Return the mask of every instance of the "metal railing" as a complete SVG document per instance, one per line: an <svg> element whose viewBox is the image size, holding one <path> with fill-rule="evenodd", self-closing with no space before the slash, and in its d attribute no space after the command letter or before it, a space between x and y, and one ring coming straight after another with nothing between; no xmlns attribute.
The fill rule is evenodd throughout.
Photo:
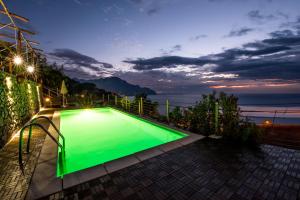
<svg viewBox="0 0 300 200"><path fill-rule="evenodd" d="M34 123L35 122L39 119L45 119L50 123L57 133L62 139L63 143L63 147L65 147L65 139L61 132L58 129L54 124L48 117L44 116L39 116L35 118L33 118L30 122L30 123ZM32 129L30 129L29 136L30 137L31 137L32 131ZM30 138L28 140L28 142L30 142ZM27 148L29 148L29 145L27 145ZM28 149L27 150L28 152Z"/></svg>
<svg viewBox="0 0 300 200"><path fill-rule="evenodd" d="M43 130L57 145L60 149L58 160L59 161L60 171L63 172L64 168L65 156L65 139L64 137L58 129L50 119L44 116L40 116L31 120L27 125L23 126L21 130L20 129L19 148L19 164L22 170L23 168L23 138L24 132L28 127L29 129L29 133L27 142L26 151L29 155L30 152L30 143L32 132L32 127L36 126L37 127ZM59 139L57 140L45 127L40 124L35 122L35 121L39 119L46 119L54 128L62 139L62 145L59 141ZM61 178L63 178L63 174L62 172L61 174Z"/></svg>
<svg viewBox="0 0 300 200"><path fill-rule="evenodd" d="M138 98L133 99L125 96L124 97L112 95L103 96L101 100L109 105L117 107L126 111L141 115L151 115L155 110L161 116L166 118L168 122L170 119L170 114L174 108L179 107L182 114L186 111L190 111L197 103L185 102L171 101L167 99L164 101L159 101L155 106L155 101L150 99ZM256 123L261 123L267 119L274 124L277 119L283 120L284 121L289 118L293 119L295 115L300 115L300 109L291 107L287 108L283 107L270 108L252 108L252 104L238 104L239 108L238 111L241 117L246 118L253 120L256 120ZM285 104L279 104L282 105L293 106L300 105L300 103L289 103ZM220 105L216 105L221 115L222 111ZM253 104L261 106L265 104L263 104ZM264 106L270 106L274 104L270 104ZM285 123L283 122L277 122L280 123ZM244 106L249 106L248 108ZM292 123L294 123L292 119Z"/></svg>

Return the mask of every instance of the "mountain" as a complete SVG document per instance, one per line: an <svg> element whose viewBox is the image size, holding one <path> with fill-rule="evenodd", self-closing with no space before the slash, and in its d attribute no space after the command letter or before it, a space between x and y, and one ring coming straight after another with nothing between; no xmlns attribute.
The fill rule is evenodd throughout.
<svg viewBox="0 0 300 200"><path fill-rule="evenodd" d="M139 94L144 93L148 95L155 95L156 93L155 91L149 88L143 87L138 86L140 85L134 85L127 82L117 77L109 77L107 78L103 78L91 80L78 80L81 82L93 83L98 87L96 88L102 89L120 94L129 96L133 96Z"/></svg>

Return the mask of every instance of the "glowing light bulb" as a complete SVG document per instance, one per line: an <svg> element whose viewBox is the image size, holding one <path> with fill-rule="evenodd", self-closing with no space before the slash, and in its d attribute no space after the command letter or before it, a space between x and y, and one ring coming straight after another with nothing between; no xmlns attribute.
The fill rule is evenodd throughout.
<svg viewBox="0 0 300 200"><path fill-rule="evenodd" d="M32 73L33 73L35 69L34 68L34 67L30 65L28 66L27 67L27 72Z"/></svg>
<svg viewBox="0 0 300 200"><path fill-rule="evenodd" d="M50 98L48 97L46 97L45 100L46 102L50 102Z"/></svg>
<svg viewBox="0 0 300 200"><path fill-rule="evenodd" d="M22 57L21 57L17 55L13 58L13 60L14 64L19 65L21 65L23 61Z"/></svg>

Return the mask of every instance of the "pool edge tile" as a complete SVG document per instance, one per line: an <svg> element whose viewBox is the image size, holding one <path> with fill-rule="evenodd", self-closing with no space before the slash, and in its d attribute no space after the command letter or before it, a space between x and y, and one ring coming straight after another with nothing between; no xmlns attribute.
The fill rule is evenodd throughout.
<svg viewBox="0 0 300 200"><path fill-rule="evenodd" d="M155 148L149 149L136 153L135 156L141 161L143 161L154 157L160 155L164 153L165 152L160 149L161 148L156 147Z"/></svg>
<svg viewBox="0 0 300 200"><path fill-rule="evenodd" d="M64 175L63 179L63 183L64 189L80 184L81 182L80 183L79 173L74 173L70 174Z"/></svg>
<svg viewBox="0 0 300 200"><path fill-rule="evenodd" d="M61 179L56 177L56 158L52 157L55 153L57 156L57 147L53 141L51 141L50 136L46 135L37 163L36 167L32 176L27 193L25 199L37 199L46 196L61 190L62 184ZM60 122L60 116L58 111L54 111L52 119L53 123L59 128ZM51 132L57 139L58 135L55 132L53 127L49 125L48 131ZM53 145L55 148L53 153Z"/></svg>
<svg viewBox="0 0 300 200"><path fill-rule="evenodd" d="M177 148L181 147L182 145L179 140L175 140L177 141L174 141L164 144L160 146L159 145L160 150L164 151L162 152L167 152Z"/></svg>
<svg viewBox="0 0 300 200"><path fill-rule="evenodd" d="M189 133L191 134L187 137L180 140L179 142L184 146L192 143L205 138L207 136L202 136L204 135Z"/></svg>
<svg viewBox="0 0 300 200"><path fill-rule="evenodd" d="M30 183L27 195L28 199L37 199L47 195L49 195L58 191L61 190L62 183L60 179L56 177L56 160L51 160L49 161L43 162L37 165L35 171L31 180L31 185Z"/></svg>
<svg viewBox="0 0 300 200"><path fill-rule="evenodd" d="M108 174L106 170L104 165L102 165L104 164L93 167L85 169L86 170L79 171L79 177L80 183L83 183L100 177Z"/></svg>
<svg viewBox="0 0 300 200"><path fill-rule="evenodd" d="M108 173L111 173L127 167L138 163L141 162L133 155L129 155L131 156L128 156L114 160L104 164L104 166Z"/></svg>

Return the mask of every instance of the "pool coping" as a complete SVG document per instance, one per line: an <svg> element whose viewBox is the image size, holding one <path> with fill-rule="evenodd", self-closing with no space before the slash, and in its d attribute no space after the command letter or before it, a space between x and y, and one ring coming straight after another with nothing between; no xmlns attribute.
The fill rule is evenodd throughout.
<svg viewBox="0 0 300 200"><path fill-rule="evenodd" d="M142 119L166 128L175 130L183 133L187 135L186 137L170 142L160 145L114 160L89 168L65 175L63 179L57 178L56 173L57 152L58 150L57 146L47 134L34 172L31 181L26 197L26 199L37 199L60 191L67 188L86 182L122 169L172 150L189 144L201 139L205 138L205 136L193 133L160 123L148 118L142 117ZM60 111L54 111L52 122L56 125L60 131ZM47 130L57 138L59 137L51 125ZM115 108L111 108L123 112L125 112Z"/></svg>

